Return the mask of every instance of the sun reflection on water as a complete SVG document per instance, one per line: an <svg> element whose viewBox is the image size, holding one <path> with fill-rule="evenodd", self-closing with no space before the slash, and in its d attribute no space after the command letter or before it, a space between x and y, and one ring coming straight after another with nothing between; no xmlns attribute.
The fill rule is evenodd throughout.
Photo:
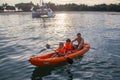
<svg viewBox="0 0 120 80"><path fill-rule="evenodd" d="M68 32L69 26L67 26L72 24L68 22L70 21L68 21L69 19L69 15L68 15L65 13L59 13L58 15L57 13L56 20L54 23L54 24L58 25L54 27L54 31L57 32L55 31L60 32L64 32L62 33Z"/></svg>
<svg viewBox="0 0 120 80"><path fill-rule="evenodd" d="M55 17L60 20L56 20L58 21L56 22L58 25L62 25L60 24L65 25L66 24L67 14L63 13L59 14Z"/></svg>

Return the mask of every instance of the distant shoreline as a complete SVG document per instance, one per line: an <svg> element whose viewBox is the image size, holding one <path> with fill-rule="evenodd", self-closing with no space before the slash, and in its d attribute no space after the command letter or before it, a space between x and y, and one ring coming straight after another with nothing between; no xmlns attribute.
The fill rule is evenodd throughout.
<svg viewBox="0 0 120 80"><path fill-rule="evenodd" d="M69 4L57 5L54 3L49 3L51 2L45 4L48 5L45 7L48 7L52 9L54 11L95 11L96 12L97 11L110 12L114 11L112 12L120 12L120 3L116 4L106 4L102 3L104 4L93 5L89 6L90 5L80 4L71 3ZM29 3L19 3L14 5L16 6L10 6L10 5L6 3L6 4L3 5L5 6L0 6L0 12L4 13L2 12L6 11L4 12L9 11L16 11L14 12L18 11L22 12L20 11L26 12L26 11L30 12L32 9L36 10L40 8L40 6L38 5L36 5L31 2Z"/></svg>
<svg viewBox="0 0 120 80"><path fill-rule="evenodd" d="M113 14L120 15L120 12L108 11L55 11L55 13L64 12L74 12L87 13L99 13L97 12L105 13L109 13ZM10 14L14 14L19 13L17 14L22 13L27 13L25 14L29 13L33 13L32 12L28 12L20 11L16 11L12 12L0 12L0 15L4 15L5 13L5 15Z"/></svg>

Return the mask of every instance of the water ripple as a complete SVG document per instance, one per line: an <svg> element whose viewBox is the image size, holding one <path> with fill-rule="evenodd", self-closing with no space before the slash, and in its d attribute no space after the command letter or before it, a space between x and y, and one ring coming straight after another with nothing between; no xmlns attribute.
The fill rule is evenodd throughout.
<svg viewBox="0 0 120 80"><path fill-rule="evenodd" d="M120 15L108 15L112 13L111 12L107 13L109 12L104 13L100 12L92 13L94 12L56 12L57 16L53 19L46 19L46 23L43 23L43 21L39 19L32 19L31 17L31 13L26 13L22 12L24 13L18 13L10 14L6 13L1 15L1 12L0 14L0 18L2 18L2 20L0 20L0 76L1 74L0 80L119 80L120 78L119 73L120 75L120 66L119 62L120 56L119 52L120 52L119 45L120 47L120 27L119 29L120 23ZM50 44L53 48L57 47L59 42L65 42L66 39L69 38L73 40L78 32L82 32L82 37L84 37L85 41L86 42L90 43L91 47L96 48L94 49L90 49L87 53L80 57L78 57L74 59L73 58L74 62L72 65L61 65L45 67L36 67L30 64L28 60L29 60L30 56L43 54L50 51L52 51L45 48L45 44Z"/></svg>

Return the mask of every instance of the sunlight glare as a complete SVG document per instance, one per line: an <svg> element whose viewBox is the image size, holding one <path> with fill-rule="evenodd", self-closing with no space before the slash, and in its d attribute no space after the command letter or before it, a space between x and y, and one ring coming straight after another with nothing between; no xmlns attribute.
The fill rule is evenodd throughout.
<svg viewBox="0 0 120 80"><path fill-rule="evenodd" d="M61 25L64 26L65 26L66 22L67 15L64 13L60 13L62 14L59 14L55 17L60 20L57 20L56 24L57 23L59 25L63 24Z"/></svg>

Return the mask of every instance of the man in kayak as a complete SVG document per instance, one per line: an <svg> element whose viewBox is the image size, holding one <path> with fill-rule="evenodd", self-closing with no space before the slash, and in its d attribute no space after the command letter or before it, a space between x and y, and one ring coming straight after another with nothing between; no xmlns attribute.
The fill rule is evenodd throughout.
<svg viewBox="0 0 120 80"><path fill-rule="evenodd" d="M77 38L75 38L72 42L72 43L76 41L77 41L78 44L75 46L75 49L79 50L82 49L82 48L84 44L84 40L81 36L81 33L77 33Z"/></svg>

